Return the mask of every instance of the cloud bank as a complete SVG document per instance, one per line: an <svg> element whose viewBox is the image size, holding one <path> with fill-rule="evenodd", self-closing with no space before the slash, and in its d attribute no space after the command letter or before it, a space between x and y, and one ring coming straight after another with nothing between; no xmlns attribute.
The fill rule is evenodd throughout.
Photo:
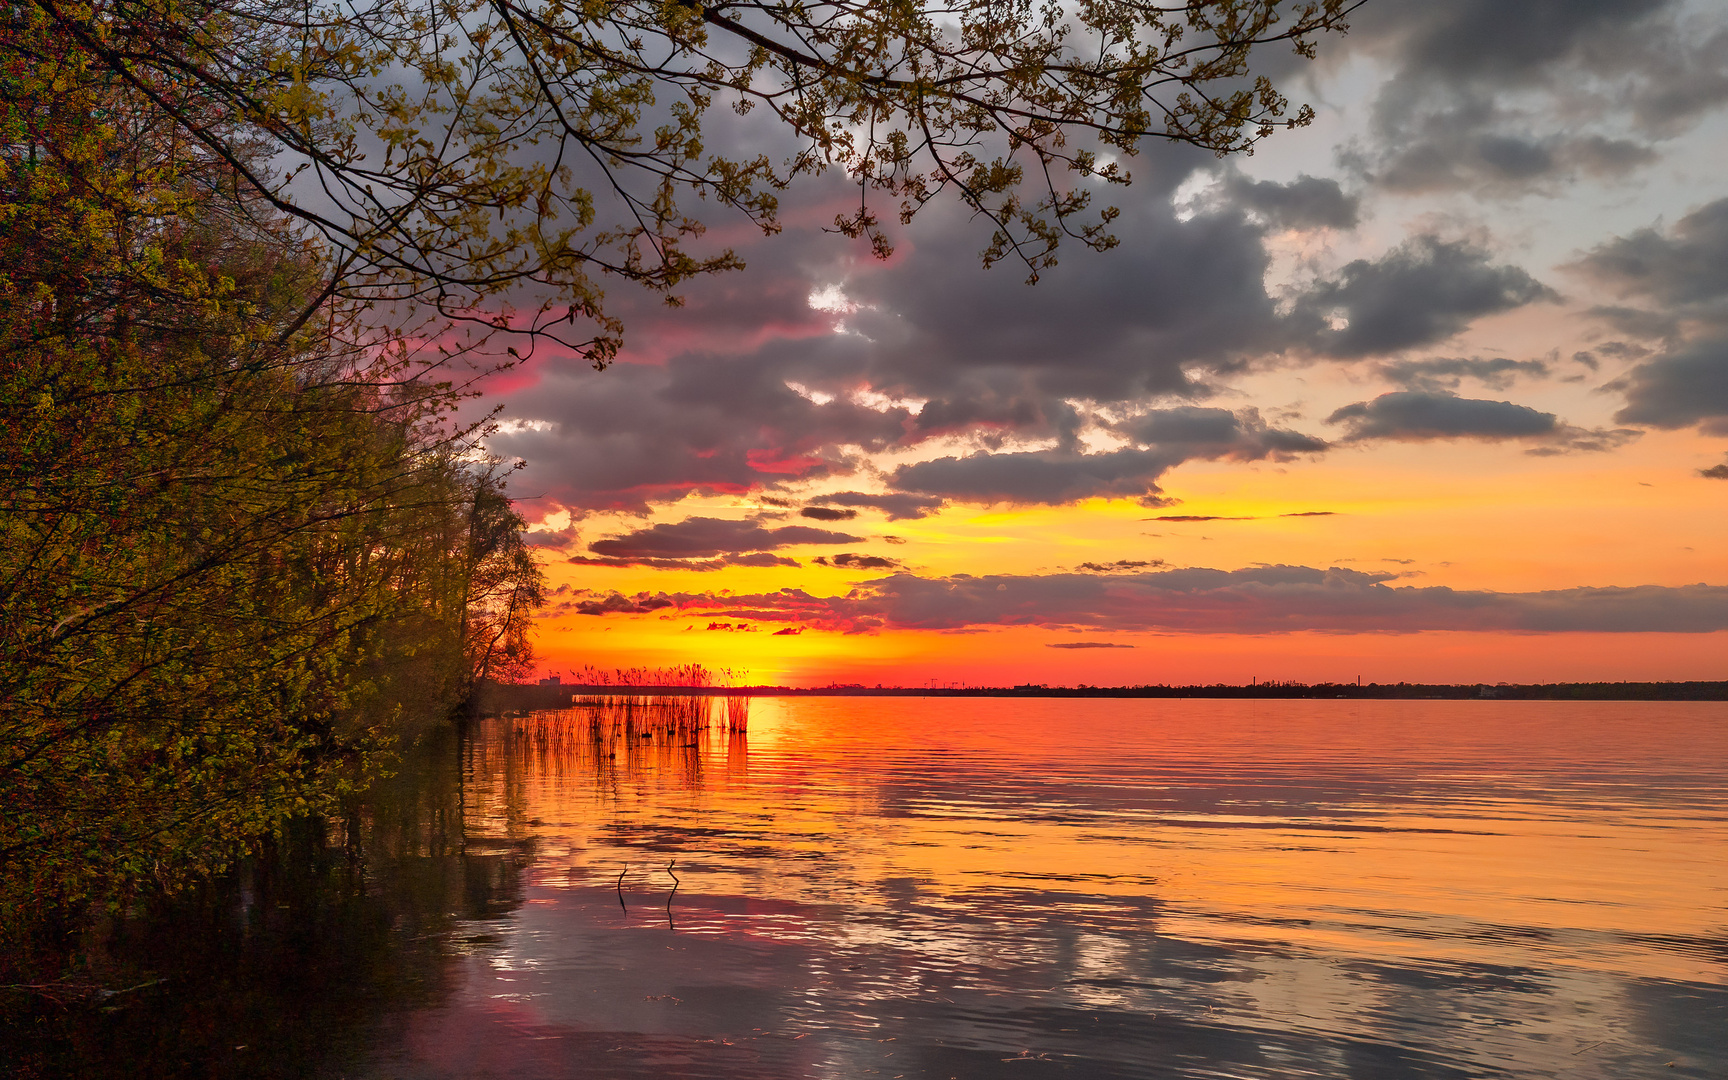
<svg viewBox="0 0 1728 1080"><path fill-rule="evenodd" d="M906 630L955 631L1010 626L1194 633L1262 634L1313 631L1337 633L1396 633L1438 631L1558 633L1569 632L1710 632L1728 629L1728 586L1638 586L1511 592L1392 585L1394 574L1278 565L1228 571L1198 568L1114 574L964 575L930 578L901 573L863 582L842 596L817 596L798 589L738 596L697 593L612 595L585 602L578 612L596 615L672 611L725 619L780 623L842 633Z"/></svg>

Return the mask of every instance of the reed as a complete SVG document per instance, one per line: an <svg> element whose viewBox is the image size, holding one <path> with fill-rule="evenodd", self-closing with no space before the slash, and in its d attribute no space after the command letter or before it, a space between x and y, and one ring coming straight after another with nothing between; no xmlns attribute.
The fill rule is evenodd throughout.
<svg viewBox="0 0 1728 1080"><path fill-rule="evenodd" d="M572 697L572 709L589 711L589 726L605 731L617 727L653 731L692 732L704 730L716 721L715 699L720 702L717 721L728 731L747 731L752 696L743 684L748 673L728 668L710 670L699 663L662 668L633 667L604 670L588 666L575 673L580 690Z"/></svg>

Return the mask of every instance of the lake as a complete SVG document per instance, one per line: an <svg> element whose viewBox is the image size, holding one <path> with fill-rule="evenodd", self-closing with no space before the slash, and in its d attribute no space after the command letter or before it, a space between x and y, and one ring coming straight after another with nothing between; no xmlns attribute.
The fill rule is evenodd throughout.
<svg viewBox="0 0 1728 1080"><path fill-rule="evenodd" d="M38 1021L24 1060L41 1074L391 1078L1597 1077L1728 1076L1728 706L1719 703L1387 702L830 697L756 699L747 736L711 729L690 741L635 736L598 747L541 720L494 719L405 765L340 836L308 835L281 860L92 936L86 963L126 994Z"/></svg>

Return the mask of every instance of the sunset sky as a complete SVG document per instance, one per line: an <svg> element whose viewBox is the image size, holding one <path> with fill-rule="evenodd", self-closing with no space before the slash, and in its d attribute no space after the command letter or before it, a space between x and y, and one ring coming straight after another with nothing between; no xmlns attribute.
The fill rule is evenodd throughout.
<svg viewBox="0 0 1728 1080"><path fill-rule="evenodd" d="M705 246L736 248L748 268L688 286L680 309L617 284L607 301L627 325L625 352L606 372L544 350L492 386L503 420L490 449L528 462L513 482L555 591L538 624L542 670L693 663L742 669L760 683L1183 683L1267 679L1461 682L1728 678L1728 62L1728 7L1652 0L1368 0L1347 37L1324 40L1315 63L1269 51L1260 64L1318 119L1235 159L1150 142L1128 165L1134 184L1098 194L1120 208L1117 249L1095 254L1073 243L1035 286L1014 266L979 267L990 230L954 204L929 206L879 262L865 244L822 230L859 195L840 175L786 193L781 235L767 238L710 206ZM783 154L768 118L715 112L711 143Z"/></svg>

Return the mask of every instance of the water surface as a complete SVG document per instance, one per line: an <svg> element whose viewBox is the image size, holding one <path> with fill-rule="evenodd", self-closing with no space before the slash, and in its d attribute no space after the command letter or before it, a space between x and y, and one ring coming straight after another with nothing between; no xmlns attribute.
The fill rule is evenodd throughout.
<svg viewBox="0 0 1728 1080"><path fill-rule="evenodd" d="M541 720L499 719L477 725L448 762L461 784L377 804L357 826L366 858L337 875L351 892L339 902L252 881L249 896L212 899L198 934L230 941L203 969L235 968L225 985L258 1003L171 1050L204 1072L388 1078L523 1077L1597 1077L1728 1076L1728 708L1711 703L1386 702L803 698L757 700L748 734L587 742ZM147 1001L86 1038L83 1062L158 1059L126 1044L165 1014ZM309 1024L255 1015L312 1001L347 1003ZM301 947L326 974L284 975ZM169 966L162 930L134 936Z"/></svg>

